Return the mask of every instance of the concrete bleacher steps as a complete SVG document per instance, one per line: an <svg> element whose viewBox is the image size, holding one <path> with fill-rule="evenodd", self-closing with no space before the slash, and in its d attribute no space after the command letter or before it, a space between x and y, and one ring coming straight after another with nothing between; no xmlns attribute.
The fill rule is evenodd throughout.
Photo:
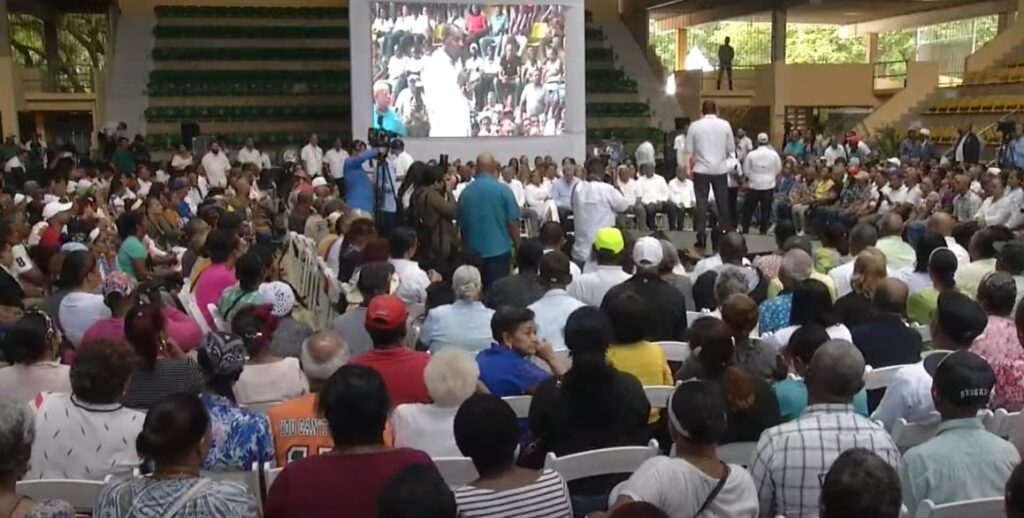
<svg viewBox="0 0 1024 518"><path fill-rule="evenodd" d="M320 133L323 141L336 136L350 137L350 72L348 14L345 8L285 7L159 6L155 9L156 24L150 26L153 44L149 52L152 66L147 85L148 107L145 111L148 125L148 141L154 150L167 150L178 143L181 122L192 121L199 123L203 134L224 136L235 146L251 134L268 148L302 142L310 131Z"/></svg>

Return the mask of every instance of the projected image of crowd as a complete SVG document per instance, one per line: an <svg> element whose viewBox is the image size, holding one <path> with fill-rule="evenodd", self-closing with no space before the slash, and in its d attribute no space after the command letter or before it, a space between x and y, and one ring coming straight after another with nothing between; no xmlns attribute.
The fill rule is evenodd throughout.
<svg viewBox="0 0 1024 518"><path fill-rule="evenodd" d="M565 23L563 6L521 6L462 4L423 4L380 2L372 6L373 127L385 129L406 137L546 136L563 134L565 113Z"/></svg>

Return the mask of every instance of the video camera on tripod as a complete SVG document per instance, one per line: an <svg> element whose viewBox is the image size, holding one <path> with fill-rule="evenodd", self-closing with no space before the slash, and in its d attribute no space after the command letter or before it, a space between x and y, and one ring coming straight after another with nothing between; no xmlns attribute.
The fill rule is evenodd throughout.
<svg viewBox="0 0 1024 518"><path fill-rule="evenodd" d="M400 139L400 135L391 131L379 128L370 128L367 133L367 141L369 145L374 148L391 148L394 141ZM379 120L378 119L378 126L383 122ZM383 118L381 115L379 119Z"/></svg>

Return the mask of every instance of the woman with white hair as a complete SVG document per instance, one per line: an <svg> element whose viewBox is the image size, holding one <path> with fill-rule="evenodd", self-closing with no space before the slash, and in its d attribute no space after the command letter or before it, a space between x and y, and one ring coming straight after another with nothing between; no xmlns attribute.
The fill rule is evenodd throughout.
<svg viewBox="0 0 1024 518"><path fill-rule="evenodd" d="M411 403L397 406L392 415L392 423L395 447L411 448L423 451L432 457L458 457L462 455L455 442L453 427L455 417L460 405L474 393L479 385L479 368L472 355L461 349L451 347L442 350L432 356L424 371L424 382L433 404Z"/></svg>
<svg viewBox="0 0 1024 518"><path fill-rule="evenodd" d="M26 402L3 398L0 402L0 515L14 518L33 517L70 517L75 515L74 508L66 502L55 500L33 502L30 498L16 494L16 484L27 471L35 433L33 417Z"/></svg>
<svg viewBox="0 0 1024 518"><path fill-rule="evenodd" d="M420 332L420 342L434 353L446 346L456 346L471 352L476 352L489 347L492 341L492 334L490 325L494 310L488 308L481 303L482 282L479 270L475 266L464 265L455 270L452 280L452 286L456 299L454 303L437 307L431 311L424 322Z"/></svg>

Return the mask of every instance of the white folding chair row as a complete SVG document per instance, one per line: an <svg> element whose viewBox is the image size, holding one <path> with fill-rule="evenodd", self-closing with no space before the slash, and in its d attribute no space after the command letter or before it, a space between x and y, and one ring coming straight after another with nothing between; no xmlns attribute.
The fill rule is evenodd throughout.
<svg viewBox="0 0 1024 518"><path fill-rule="evenodd" d="M442 477L450 488L457 488L465 485L479 477L477 470L470 459L465 457L437 457L432 460Z"/></svg>
<svg viewBox="0 0 1024 518"><path fill-rule="evenodd" d="M270 409L284 402L279 400L277 401L273 401L254 403L240 405L241 407L258 412L265 414L269 412Z"/></svg>
<svg viewBox="0 0 1024 518"><path fill-rule="evenodd" d="M230 327L220 314L216 304L212 303L208 303L207 306L208 311L212 318L217 329L222 332L230 332Z"/></svg>
<svg viewBox="0 0 1024 518"><path fill-rule="evenodd" d="M932 438L938 430L938 424L925 425L918 423L909 423L905 418L899 418L895 423L891 432L891 436L898 449L903 452Z"/></svg>
<svg viewBox="0 0 1024 518"><path fill-rule="evenodd" d="M691 354L691 350L689 346L686 342L672 341L661 341L656 342L661 348L667 361L674 362L682 362L688 359Z"/></svg>
<svg viewBox="0 0 1024 518"><path fill-rule="evenodd" d="M75 508L77 512L91 513L101 490L106 485L104 481L61 479L43 479L16 482L16 493L28 497L36 501L41 501L57 499L66 501Z"/></svg>
<svg viewBox="0 0 1024 518"><path fill-rule="evenodd" d="M675 388L675 386L665 385L658 385L656 386L645 386L644 389L646 395L652 409L662 409L667 407L668 400Z"/></svg>
<svg viewBox="0 0 1024 518"><path fill-rule="evenodd" d="M938 505L928 499L921 502L913 518L961 518L965 517L976 518L1001 518L1006 517L1004 497L991 497Z"/></svg>
<svg viewBox="0 0 1024 518"><path fill-rule="evenodd" d="M987 430L992 433L1003 438L1008 438L1012 430L1024 426L1024 414L1021 412L1009 412L1004 409L998 409L993 413L984 421Z"/></svg>
<svg viewBox="0 0 1024 518"><path fill-rule="evenodd" d="M525 395L523 396L510 396L502 398L513 410L515 413L517 418L524 419L528 417L530 407L532 400L532 396Z"/></svg>
<svg viewBox="0 0 1024 518"><path fill-rule="evenodd" d="M745 442L738 442L725 444L717 446L717 455L723 462L740 465L746 467L750 464L752 457L757 445L757 441L749 441Z"/></svg>
<svg viewBox="0 0 1024 518"><path fill-rule="evenodd" d="M210 332L209 326L206 320L200 312L193 293L185 291L179 293L179 300L186 313L194 319L204 335Z"/></svg>
<svg viewBox="0 0 1024 518"><path fill-rule="evenodd" d="M646 460L658 455L658 442L652 439L647 446L633 446L598 449L559 457L549 452L546 457L544 467L558 472L568 482L588 477L613 474L625 474L632 473Z"/></svg>
<svg viewBox="0 0 1024 518"><path fill-rule="evenodd" d="M234 482L243 485L250 491L252 495L256 496L258 501L262 500L262 496L259 483L259 463L253 463L251 469L243 471L203 471L201 475L212 480Z"/></svg>

